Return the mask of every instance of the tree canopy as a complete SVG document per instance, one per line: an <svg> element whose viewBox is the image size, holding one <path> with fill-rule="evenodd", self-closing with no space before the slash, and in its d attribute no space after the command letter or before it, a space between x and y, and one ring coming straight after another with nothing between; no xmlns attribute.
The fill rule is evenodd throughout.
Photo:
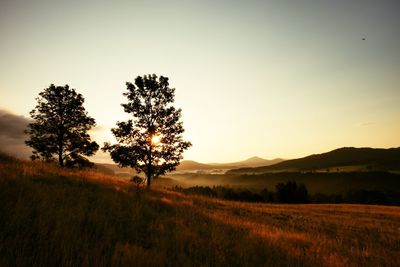
<svg viewBox="0 0 400 267"><path fill-rule="evenodd" d="M144 171L147 181L147 187L149 190L152 179L175 169L181 160L184 150L191 146L190 142L184 141L182 135L184 131L183 124L180 120L181 116L181 109L176 109L172 104L174 101L175 89L169 87L169 78L161 76L159 78L154 74L152 75L137 76L134 83L126 82L127 90L124 94L128 99L128 103L122 104L125 112L132 114L133 118L127 121L117 122L117 127L111 130L119 144L106 143L102 150L109 151L112 159L122 167L131 167L136 169L139 173Z"/></svg>
<svg viewBox="0 0 400 267"><path fill-rule="evenodd" d="M27 145L33 148L32 160L41 159L45 161L58 161L59 165L70 167L76 166L83 167L92 165L88 159L83 156L92 156L99 148L99 145L90 138L88 131L95 126L95 120L89 116L83 106L84 100L83 96L67 85L63 86L56 86L52 84L38 95L36 107L29 113L34 121L28 125L28 130L29 138L26 142Z"/></svg>

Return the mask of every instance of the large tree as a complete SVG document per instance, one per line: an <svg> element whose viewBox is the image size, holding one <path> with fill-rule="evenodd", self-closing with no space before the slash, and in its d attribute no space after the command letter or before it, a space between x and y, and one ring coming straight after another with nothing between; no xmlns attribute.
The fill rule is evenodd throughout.
<svg viewBox="0 0 400 267"><path fill-rule="evenodd" d="M126 83L128 92L124 93L128 100L128 103L122 104L124 111L133 115L133 119L121 122L117 122L117 127L111 130L119 144L106 143L102 150L109 151L112 159L122 167L131 167L135 169L139 172L144 172L147 180L147 189L149 189L153 178L157 177L175 169L181 160L184 150L191 146L190 142L184 141L182 135L184 131L183 124L180 120L181 116L181 109L176 109L171 105L174 101L174 95L175 89L169 87L168 77L159 76L159 78L155 74L151 75L138 76L133 84L129 82Z"/></svg>
<svg viewBox="0 0 400 267"><path fill-rule="evenodd" d="M63 86L56 86L52 84L42 91L36 99L37 103L36 107L29 113L34 121L28 125L28 130L29 138L25 143L33 148L32 160L41 159L45 161L58 161L59 165L70 167L76 166L83 167L92 165L88 159L83 156L92 156L99 148L99 145L90 138L88 131L95 126L95 120L89 116L83 106L84 100L83 96L67 85Z"/></svg>

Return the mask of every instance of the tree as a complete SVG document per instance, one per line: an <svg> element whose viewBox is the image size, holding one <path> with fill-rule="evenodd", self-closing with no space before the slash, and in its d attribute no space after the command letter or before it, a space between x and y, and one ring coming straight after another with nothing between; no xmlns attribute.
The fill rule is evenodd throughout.
<svg viewBox="0 0 400 267"><path fill-rule="evenodd" d="M84 100L83 96L67 85L63 86L56 86L52 84L47 88L43 90L36 99L38 104L30 113L34 122L30 123L26 132L31 137L24 143L33 148L32 160L39 159L46 161L58 161L59 165L70 167L76 166L83 167L92 165L92 163L83 156L92 156L100 147L96 142L92 142L87 132L95 125L95 120L88 115L83 106Z"/></svg>
<svg viewBox="0 0 400 267"><path fill-rule="evenodd" d="M155 74L151 75L137 76L134 84L127 82L126 84L128 92L122 94L128 98L128 103L122 105L124 111L133 115L133 119L122 122L117 122L117 127L111 130L119 143L112 145L106 142L102 150L110 152L112 159L122 167L130 167L135 169L139 172L144 172L147 182L147 189L150 189L152 179L174 170L181 160L184 150L191 146L190 142L184 141L182 135L184 131L183 124L180 120L181 116L181 109L175 109L172 105L174 98L175 89L169 87L168 77L159 76L159 79Z"/></svg>
<svg viewBox="0 0 400 267"><path fill-rule="evenodd" d="M284 203L307 203L308 201L308 191L304 184L296 185L298 184L294 181L289 181L286 183L279 183L276 185L277 197L278 201Z"/></svg>

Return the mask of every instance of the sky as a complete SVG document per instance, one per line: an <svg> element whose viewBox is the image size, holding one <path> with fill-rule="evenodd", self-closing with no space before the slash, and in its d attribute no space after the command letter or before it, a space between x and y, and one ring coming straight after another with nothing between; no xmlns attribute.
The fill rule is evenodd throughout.
<svg viewBox="0 0 400 267"><path fill-rule="evenodd" d="M127 102L122 95L126 90L126 81L133 82L138 75L155 74L169 77L171 87L176 88L175 106L181 108L185 131L184 137L194 145L185 152L184 158L204 162L232 162L255 156L266 158L296 158L345 146L386 148L400 147L400 0L333 0L207 1L150 1L26 0L0 0L0 118L5 122L4 116L13 115L17 121L29 118L29 111L35 107L38 94L52 83L59 85L69 84L86 98L84 105L90 116L95 118L98 126L91 132L93 138L100 143L114 140L110 131L117 121L129 119L119 104ZM98 153L93 160L103 162L109 161L108 155ZM0 133L3 143L8 143L4 128Z"/></svg>

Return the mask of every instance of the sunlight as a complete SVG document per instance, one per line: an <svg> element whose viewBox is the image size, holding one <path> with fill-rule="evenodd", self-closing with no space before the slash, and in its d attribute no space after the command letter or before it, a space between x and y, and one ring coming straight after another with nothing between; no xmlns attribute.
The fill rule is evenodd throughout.
<svg viewBox="0 0 400 267"><path fill-rule="evenodd" d="M151 140L151 142L154 146L155 145L159 144L161 139L160 136L156 135L154 135Z"/></svg>

